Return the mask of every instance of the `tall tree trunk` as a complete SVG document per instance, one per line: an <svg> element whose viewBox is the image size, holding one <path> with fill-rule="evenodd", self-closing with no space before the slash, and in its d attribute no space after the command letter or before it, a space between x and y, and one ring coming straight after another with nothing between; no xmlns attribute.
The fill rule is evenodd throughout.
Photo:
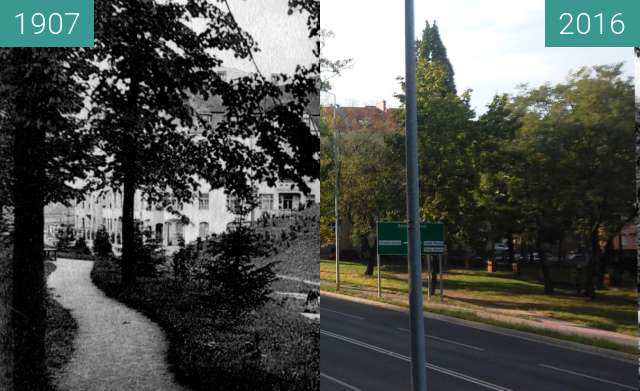
<svg viewBox="0 0 640 391"><path fill-rule="evenodd" d="M540 238L536 239L536 250L540 259L540 263L542 271L543 276L544 292L546 294L553 294L554 289L554 285L552 279L551 273L549 267L547 263L546 256L543 250L542 245Z"/></svg>
<svg viewBox="0 0 640 391"><path fill-rule="evenodd" d="M0 390L13 390L13 342L11 326L12 326L12 291L12 259L10 255L12 251L11 244L9 238L0 236ZM0 235L4 233L4 226L0 223Z"/></svg>
<svg viewBox="0 0 640 391"><path fill-rule="evenodd" d="M44 390L46 386L45 345L45 299L46 289L45 285L43 255L44 205L43 184L44 176L43 147L46 133L41 129L30 126L19 128L15 133L14 156L14 203L15 207L13 267L13 300L14 372L14 390Z"/></svg>
<svg viewBox="0 0 640 391"><path fill-rule="evenodd" d="M430 256L432 264L431 267L431 278L430 293L432 296L435 295L437 286L438 286L438 275L440 271L439 258L437 258L441 256L437 255L439 256Z"/></svg>
<svg viewBox="0 0 640 391"><path fill-rule="evenodd" d="M123 189L123 202L122 206L123 210L122 219L122 271L121 280L123 286L131 286L135 284L136 276L135 241L134 201L136 191L134 182L130 173L126 173Z"/></svg>
<svg viewBox="0 0 640 391"><path fill-rule="evenodd" d="M515 255L513 243L513 233L511 232L509 232L507 236L508 240L508 251L509 263L514 263L515 261Z"/></svg>
<svg viewBox="0 0 640 391"><path fill-rule="evenodd" d="M140 85L134 71L131 76L130 88L127 94L127 103L132 110L129 120L129 130L124 138L123 153L124 172L123 189L122 220L122 270L121 281L123 286L131 286L135 284L136 278L135 239L134 203L136 188L137 152L135 145L135 138L132 132L137 132L139 119L136 113L138 104L138 97L140 89ZM132 58L137 58L132 54Z"/></svg>
<svg viewBox="0 0 640 391"><path fill-rule="evenodd" d="M591 233L589 238L588 249L588 254L589 258L586 273L587 273L586 280L585 295L592 299L596 299L596 280L598 273L598 261L599 255L598 232L597 226Z"/></svg>
<svg viewBox="0 0 640 391"><path fill-rule="evenodd" d="M372 276L376 265L376 260L373 255L372 248L369 244L368 238L364 235L361 239L361 257L367 261L367 267L364 275Z"/></svg>

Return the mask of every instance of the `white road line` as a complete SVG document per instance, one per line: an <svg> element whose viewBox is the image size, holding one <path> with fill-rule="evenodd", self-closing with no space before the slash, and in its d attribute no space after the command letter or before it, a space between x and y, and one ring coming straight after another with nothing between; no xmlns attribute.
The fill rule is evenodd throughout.
<svg viewBox="0 0 640 391"><path fill-rule="evenodd" d="M320 376L332 381L352 391L362 391L362 390L340 380L325 374L326 373L320 373Z"/></svg>
<svg viewBox="0 0 640 391"><path fill-rule="evenodd" d="M549 365L543 364L539 364L540 368L541 367L574 375L605 383L618 386L626 389L636 390L639 388L636 386L631 386L603 379L588 375L576 372L569 370L556 367Z"/></svg>
<svg viewBox="0 0 640 391"><path fill-rule="evenodd" d="M585 354L596 356L621 362L634 364L635 361L612 355L604 355L601 353L591 351L577 348L541 339L533 338L508 332L497 331L494 327L496 326L487 326L483 324L472 324L473 321L469 321L454 319L431 318L444 322L455 324L461 326L496 334L527 341L537 344L542 344L554 347L559 349L563 349Z"/></svg>
<svg viewBox="0 0 640 391"><path fill-rule="evenodd" d="M368 349L408 362L411 362L410 357L382 348L354 339L334 333L325 330L321 330L321 334ZM496 391L513 391L513 390L490 383L455 371L431 364L427 363L426 366L429 369L478 385Z"/></svg>
<svg viewBox="0 0 640 391"><path fill-rule="evenodd" d="M341 315L342 316L348 317L359 320L363 320L366 318L358 316L345 313L338 311L332 310L325 308L320 307L320 311L323 312L325 311Z"/></svg>
<svg viewBox="0 0 640 391"><path fill-rule="evenodd" d="M431 335L426 335L426 338L429 338L456 345L479 351L485 351L485 349L475 346L466 344L451 340ZM398 328L398 330L406 332L410 332L410 330L403 328Z"/></svg>

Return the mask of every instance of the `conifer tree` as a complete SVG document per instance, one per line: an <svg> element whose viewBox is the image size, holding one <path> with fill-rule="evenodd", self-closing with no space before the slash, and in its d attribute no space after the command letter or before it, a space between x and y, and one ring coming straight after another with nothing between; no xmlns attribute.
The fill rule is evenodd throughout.
<svg viewBox="0 0 640 391"><path fill-rule="evenodd" d="M422 39L417 42L418 54L418 58L428 62L439 64L444 67L446 74L445 85L449 91L455 94L457 93L454 78L455 74L451 63L448 58L446 48L441 39L438 27L435 20L432 27L427 20L422 35Z"/></svg>

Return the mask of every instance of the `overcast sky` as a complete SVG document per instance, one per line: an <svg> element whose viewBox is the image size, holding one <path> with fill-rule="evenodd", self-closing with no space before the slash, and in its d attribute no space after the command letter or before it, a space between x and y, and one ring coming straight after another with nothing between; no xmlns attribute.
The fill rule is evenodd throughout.
<svg viewBox="0 0 640 391"><path fill-rule="evenodd" d="M239 25L253 37L258 43L261 51L255 55L256 62L266 77L272 73L293 73L297 64L307 65L317 60L313 55L312 51L315 46L314 41L308 38L308 31L306 23L307 14L296 13L287 16L288 0L229 0L230 7ZM224 66L237 68L249 72L253 71L253 66L247 61L235 59L232 55L226 55Z"/></svg>
<svg viewBox="0 0 640 391"><path fill-rule="evenodd" d="M548 82L558 82L564 80L569 71L584 65L608 64L625 61L624 73L633 77L634 50L622 48L544 48L544 0L449 0L431 1L415 0L416 36L420 36L426 20L436 20L450 59L454 68L457 90L473 89L471 104L480 114L496 92L514 92L516 85L526 82L533 86ZM332 30L335 34L323 51L323 56L332 59L353 58L355 66L340 77L332 81L338 104L360 106L386 99L389 105L395 107L399 102L392 96L400 90L396 77L404 74L404 2L383 0L322 0L321 13L321 28Z"/></svg>

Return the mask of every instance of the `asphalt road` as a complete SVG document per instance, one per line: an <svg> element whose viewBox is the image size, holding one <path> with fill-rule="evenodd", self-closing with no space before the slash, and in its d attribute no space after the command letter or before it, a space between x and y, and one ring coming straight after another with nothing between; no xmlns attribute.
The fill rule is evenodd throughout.
<svg viewBox="0 0 640 391"><path fill-rule="evenodd" d="M638 390L638 362L580 351L554 344L501 333L498 328L494 332L440 320L425 318L428 391L450 390L455 391L479 390L606 391ZM351 391L398 390L410 390L410 339L408 314L359 303L323 296L321 303L321 391L347 390Z"/></svg>

